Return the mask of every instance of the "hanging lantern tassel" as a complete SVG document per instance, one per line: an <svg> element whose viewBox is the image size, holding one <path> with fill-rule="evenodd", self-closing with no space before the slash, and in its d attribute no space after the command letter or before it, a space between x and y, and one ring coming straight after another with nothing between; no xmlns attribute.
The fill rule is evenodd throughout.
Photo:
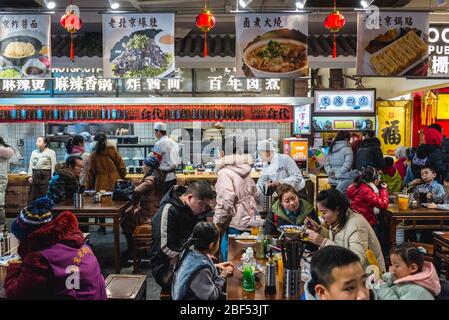
<svg viewBox="0 0 449 320"><path fill-rule="evenodd" d="M70 51L70 61L73 62L74 62L75 57L74 42L74 36L73 34L69 35L71 36Z"/></svg>
<svg viewBox="0 0 449 320"><path fill-rule="evenodd" d="M208 53L207 46L207 32L208 32L215 26L216 20L212 12L205 6L203 10L196 18L195 23L198 28L203 32L204 32L204 40L203 57L207 57Z"/></svg>
<svg viewBox="0 0 449 320"><path fill-rule="evenodd" d="M333 42L332 55L334 59L337 57L337 48L336 33L340 31L346 23L345 17L338 11L335 8L334 11L328 15L324 21L324 27L333 33Z"/></svg>
<svg viewBox="0 0 449 320"><path fill-rule="evenodd" d="M336 59L337 55L337 48L336 37L336 33L334 33L333 36L333 58Z"/></svg>

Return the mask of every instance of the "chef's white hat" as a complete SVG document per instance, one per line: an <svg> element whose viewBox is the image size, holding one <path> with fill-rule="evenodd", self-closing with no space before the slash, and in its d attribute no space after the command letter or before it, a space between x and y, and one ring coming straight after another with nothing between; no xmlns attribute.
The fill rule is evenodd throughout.
<svg viewBox="0 0 449 320"><path fill-rule="evenodd" d="M165 131L167 131L167 124L166 124L162 122L157 122L156 124L155 122L154 129L154 130Z"/></svg>
<svg viewBox="0 0 449 320"><path fill-rule="evenodd" d="M275 152L276 151L275 146L275 142L271 139L266 139L268 140L263 140L258 142L257 146L257 150L260 152L264 151L268 152L267 151Z"/></svg>

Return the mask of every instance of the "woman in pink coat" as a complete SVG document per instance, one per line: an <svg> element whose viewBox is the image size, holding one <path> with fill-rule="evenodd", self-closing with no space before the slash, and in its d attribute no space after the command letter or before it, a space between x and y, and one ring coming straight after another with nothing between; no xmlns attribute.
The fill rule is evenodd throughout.
<svg viewBox="0 0 449 320"><path fill-rule="evenodd" d="M221 252L223 261L227 261L227 238L228 234L239 234L250 229L254 224L257 211L256 202L258 191L255 183L251 177L251 164L254 162L251 156L243 153L238 147L237 137L232 136L224 138L224 145L221 154L221 158L216 161L216 170L218 173L218 177L216 185L216 191L217 195L215 211L213 222L224 232L221 244ZM232 151L225 154L224 150Z"/></svg>

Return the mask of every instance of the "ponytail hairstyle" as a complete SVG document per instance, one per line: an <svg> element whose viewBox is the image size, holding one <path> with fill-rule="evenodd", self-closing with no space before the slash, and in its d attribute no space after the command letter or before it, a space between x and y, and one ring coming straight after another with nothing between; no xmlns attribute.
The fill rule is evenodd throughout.
<svg viewBox="0 0 449 320"><path fill-rule="evenodd" d="M350 205L346 197L336 189L327 189L329 190L324 190L320 192L317 196L316 202L333 211L338 211L337 221L336 225L337 229L337 232L343 228L346 223L348 219L348 212Z"/></svg>
<svg viewBox="0 0 449 320"><path fill-rule="evenodd" d="M368 183L373 182L377 179L379 178L378 173L378 172L374 167L368 166L366 167L362 167L359 172L359 174L356 178L355 177L354 184L357 188L359 187L361 183Z"/></svg>
<svg viewBox="0 0 449 320"><path fill-rule="evenodd" d="M400 257L404 262L407 266L411 266L413 263L416 264L418 268L417 272L421 272L424 265L424 261L425 249L421 247L417 247L410 243L403 243L391 249L390 255L396 255Z"/></svg>
<svg viewBox="0 0 449 320"><path fill-rule="evenodd" d="M95 135L95 139L93 140L97 141L96 149L95 149L97 154L101 154L104 152L105 152L107 145L107 138L105 134L103 133L99 133Z"/></svg>
<svg viewBox="0 0 449 320"><path fill-rule="evenodd" d="M81 135L76 135L73 137L67 142L66 147L67 154L71 154L73 150L72 150L74 146L80 146L83 142L84 144L84 137Z"/></svg>
<svg viewBox="0 0 449 320"><path fill-rule="evenodd" d="M209 245L219 241L220 234L219 230L216 225L210 222L198 222L194 228L189 242L193 245L195 250L202 251L209 250Z"/></svg>
<svg viewBox="0 0 449 320"><path fill-rule="evenodd" d="M12 147L6 143L3 138L4 137L0 137L0 145L4 146L5 147Z"/></svg>
<svg viewBox="0 0 449 320"><path fill-rule="evenodd" d="M349 132L347 131L339 131L334 139L330 145L329 152L330 153L334 152L333 151L333 149L337 141L343 141L345 140L349 142L349 141L351 137Z"/></svg>

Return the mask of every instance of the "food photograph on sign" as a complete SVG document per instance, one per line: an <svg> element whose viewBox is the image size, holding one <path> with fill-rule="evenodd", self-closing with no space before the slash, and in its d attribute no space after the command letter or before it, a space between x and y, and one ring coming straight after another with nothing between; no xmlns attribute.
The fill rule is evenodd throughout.
<svg viewBox="0 0 449 320"><path fill-rule="evenodd" d="M346 117L314 117L312 123L312 127L314 131L325 131L348 130L355 130L359 131L368 130L375 130L375 117L365 116L367 117L352 117L348 116Z"/></svg>
<svg viewBox="0 0 449 320"><path fill-rule="evenodd" d="M375 113L375 90L343 90L339 91L329 90L314 90L314 112L318 114L321 113L336 113L334 112L343 113Z"/></svg>
<svg viewBox="0 0 449 320"><path fill-rule="evenodd" d="M387 77L398 76L423 76L427 75L428 65L428 13L424 12L381 12L378 16L373 18L372 13L359 12L358 17L357 46L357 74L365 76L383 76Z"/></svg>
<svg viewBox="0 0 449 320"><path fill-rule="evenodd" d="M308 20L307 15L301 14L261 14L248 14L236 15L236 55L237 77L278 78L296 78L308 75L308 47L307 43L308 31Z"/></svg>
<svg viewBox="0 0 449 320"><path fill-rule="evenodd" d="M174 52L174 15L165 13L157 14L131 14L107 14L103 15L103 61L104 77L135 78L148 78L152 77L159 78L168 77L173 75L175 69Z"/></svg>
<svg viewBox="0 0 449 320"><path fill-rule="evenodd" d="M42 78L51 76L50 15L0 15L0 78Z"/></svg>

